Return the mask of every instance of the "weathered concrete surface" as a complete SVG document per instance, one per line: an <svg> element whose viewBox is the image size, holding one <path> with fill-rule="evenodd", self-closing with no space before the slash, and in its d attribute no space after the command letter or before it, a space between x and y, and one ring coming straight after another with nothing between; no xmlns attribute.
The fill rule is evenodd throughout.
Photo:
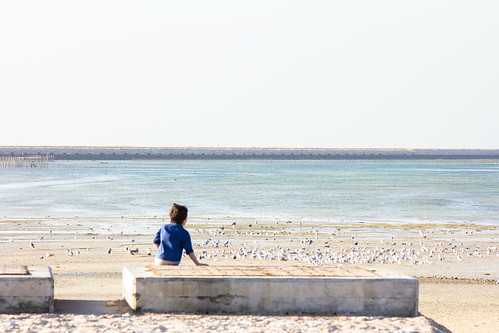
<svg viewBox="0 0 499 333"><path fill-rule="evenodd" d="M356 267L341 268L335 267L230 267L219 266L199 267L156 266L152 267L132 266L123 268L123 296L133 310L157 312L219 312L272 314L295 313L373 315L390 316L416 316L418 312L418 298L419 286L417 280L404 275L392 272L375 270L367 270Z"/></svg>
<svg viewBox="0 0 499 333"><path fill-rule="evenodd" d="M54 312L54 281L52 272L50 267L46 266L28 266L28 274L0 274L0 313L22 313L24 312L31 313ZM8 272L11 270L7 269L4 271Z"/></svg>

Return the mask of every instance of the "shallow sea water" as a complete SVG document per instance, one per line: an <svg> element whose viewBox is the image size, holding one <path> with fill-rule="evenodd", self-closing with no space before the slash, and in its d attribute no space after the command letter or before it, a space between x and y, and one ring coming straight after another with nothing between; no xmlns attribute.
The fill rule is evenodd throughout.
<svg viewBox="0 0 499 333"><path fill-rule="evenodd" d="M242 217L261 219L304 219L320 223L335 222L378 222L411 223L427 222L440 223L473 223L499 225L499 164L486 163L388 161L201 161L55 161L50 163L48 168L20 168L0 169L0 217L66 217L166 216L173 201L188 206L190 216L205 218Z"/></svg>

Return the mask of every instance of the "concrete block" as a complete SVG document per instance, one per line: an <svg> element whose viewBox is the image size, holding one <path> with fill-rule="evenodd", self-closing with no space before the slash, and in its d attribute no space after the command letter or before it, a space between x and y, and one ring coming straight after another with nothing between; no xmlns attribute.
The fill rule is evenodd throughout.
<svg viewBox="0 0 499 333"><path fill-rule="evenodd" d="M50 267L46 266L27 266L27 274L8 274L9 270L3 270L8 273L0 274L0 313L33 313L54 312L54 281L52 272Z"/></svg>
<svg viewBox="0 0 499 333"><path fill-rule="evenodd" d="M186 266L131 266L123 268L123 296L133 310L156 312L182 312L284 314L284 313L343 314L393 316L418 316L418 303L419 285L416 279L394 272L362 269L357 267L340 268L335 267L252 267L210 266L206 267Z"/></svg>

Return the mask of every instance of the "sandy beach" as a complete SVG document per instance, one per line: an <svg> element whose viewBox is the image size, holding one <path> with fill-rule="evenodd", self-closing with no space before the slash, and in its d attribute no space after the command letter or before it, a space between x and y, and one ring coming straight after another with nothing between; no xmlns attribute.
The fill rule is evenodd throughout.
<svg viewBox="0 0 499 333"><path fill-rule="evenodd" d="M499 249L499 227L471 224L454 225L373 223L330 223L317 225L305 220L256 220L248 218L190 218L186 228L190 231L195 252L201 262L211 265L277 265L298 266L357 265L362 267L395 270L417 278L420 282L419 316L414 318L396 318L333 316L266 316L179 314L133 314L121 299L121 269L127 265L150 265L154 255L152 239L166 217L66 218L15 218L2 217L0 221L0 253L2 264L47 265L53 268L55 283L55 314L0 315L0 329L4 331L40 331L44 332L75 331L179 331L311 332L340 330L346 331L457 332L499 332ZM194 265L188 258L184 258L181 265ZM131 254L136 248L139 253Z"/></svg>

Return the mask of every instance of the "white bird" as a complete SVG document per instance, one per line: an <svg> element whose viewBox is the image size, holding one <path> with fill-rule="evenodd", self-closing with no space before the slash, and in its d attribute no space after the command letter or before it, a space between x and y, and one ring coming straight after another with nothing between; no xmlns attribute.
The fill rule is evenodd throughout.
<svg viewBox="0 0 499 333"><path fill-rule="evenodd" d="M150 248L147 248L147 255L150 256L152 255L152 252Z"/></svg>

